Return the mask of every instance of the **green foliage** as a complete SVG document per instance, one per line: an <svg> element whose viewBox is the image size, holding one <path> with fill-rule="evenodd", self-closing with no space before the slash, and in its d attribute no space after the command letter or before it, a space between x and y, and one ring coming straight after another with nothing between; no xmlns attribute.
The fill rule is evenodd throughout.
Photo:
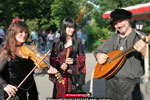
<svg viewBox="0 0 150 100"><path fill-rule="evenodd" d="M38 23L38 19L29 20L29 18L26 22L29 28L29 32L32 33L30 32L34 30L37 31L39 27Z"/></svg>
<svg viewBox="0 0 150 100"><path fill-rule="evenodd" d="M25 20L31 20L38 19L38 23L39 27L42 31L44 29L55 28L60 28L61 23L64 18L67 17L73 17L75 20L77 16L78 13L79 15L79 7L78 3L82 1L68 0L17 0L17 2L15 2L12 0L1 0L0 3L0 26L4 26L6 30L10 24L13 18L18 17Z"/></svg>
<svg viewBox="0 0 150 100"><path fill-rule="evenodd" d="M38 33L39 26L38 21L38 19L28 20L30 19L26 20L27 26L28 24L29 32L29 37L27 41L30 42L31 42L31 33L32 31L36 31Z"/></svg>
<svg viewBox="0 0 150 100"><path fill-rule="evenodd" d="M54 22L59 29L60 29L61 23L63 19L67 17L71 17L75 19L76 19L77 16L76 16L79 10L77 4L74 0L54 0L54 1L51 5L51 13L52 19L51 20L53 24Z"/></svg>
<svg viewBox="0 0 150 100"><path fill-rule="evenodd" d="M149 20L145 21L145 22L143 26L143 29L142 29L145 33L149 33L150 35L150 27L149 23L150 25L150 20Z"/></svg>
<svg viewBox="0 0 150 100"><path fill-rule="evenodd" d="M102 28L98 27L97 23L96 23L95 19L92 19L90 23L91 24L86 25L84 28L84 29L87 34L88 40L87 39L87 44L88 50L93 51L101 44L103 40L107 39L110 35L109 33L110 33L108 29L106 28Z"/></svg>

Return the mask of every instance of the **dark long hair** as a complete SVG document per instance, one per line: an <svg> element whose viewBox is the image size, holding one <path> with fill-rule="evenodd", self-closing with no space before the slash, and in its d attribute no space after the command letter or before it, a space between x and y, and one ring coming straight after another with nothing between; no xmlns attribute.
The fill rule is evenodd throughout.
<svg viewBox="0 0 150 100"><path fill-rule="evenodd" d="M62 23L61 31L60 36L60 40L57 44L57 49L56 47L57 53L57 54L63 50L64 49L64 45L66 42L66 34L67 36L66 32L66 28L69 27L74 27L75 29L75 31L73 35L72 36L72 49L70 55L71 56L73 57L76 53L78 48L78 43L76 33L76 22L71 18L65 18Z"/></svg>
<svg viewBox="0 0 150 100"><path fill-rule="evenodd" d="M27 31L28 35L29 34L28 27L26 23L24 22L26 21L19 20L18 21L12 22L9 27L7 31L8 36L7 34L6 38L5 43L2 49L3 51L4 49L7 53L8 59L12 58L13 59L17 58L16 57L16 53L15 55L17 45L17 41L15 37L18 32Z"/></svg>

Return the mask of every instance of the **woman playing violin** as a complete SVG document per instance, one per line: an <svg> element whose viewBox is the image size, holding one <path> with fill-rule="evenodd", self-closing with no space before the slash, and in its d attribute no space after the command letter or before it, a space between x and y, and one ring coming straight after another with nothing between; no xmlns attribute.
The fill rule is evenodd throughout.
<svg viewBox="0 0 150 100"><path fill-rule="evenodd" d="M85 56L84 51L82 48L81 40L78 39L76 35L76 25L75 21L71 18L65 18L62 23L62 27L61 34L60 38L57 38L54 42L50 58L50 64L51 64L58 69L61 73L65 82L62 84L58 83L52 76L50 77L51 79L54 83L54 87L53 98L65 98L65 94L68 93L81 93L82 91L82 85L84 84L85 80L86 69L85 68ZM68 57L68 52L70 50L70 54Z"/></svg>
<svg viewBox="0 0 150 100"><path fill-rule="evenodd" d="M7 32L8 34L4 45L1 49L0 54L0 92L0 100L5 100L10 96L16 100L17 98L20 100L38 100L38 95L36 86L35 81L33 77L33 73L29 76L25 82L18 88L17 87L18 85L34 67L35 65L32 59L27 59L22 56L19 51L22 46L26 41L29 35L28 27L25 21L19 20L21 19L15 18L9 27ZM54 73L56 72L56 69L52 68L51 67L48 71L48 72L53 74ZM27 95L28 93L28 97Z"/></svg>

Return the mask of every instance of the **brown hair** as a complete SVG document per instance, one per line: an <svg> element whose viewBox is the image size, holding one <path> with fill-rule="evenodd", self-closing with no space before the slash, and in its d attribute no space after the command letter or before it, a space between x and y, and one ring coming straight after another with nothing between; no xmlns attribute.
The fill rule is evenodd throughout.
<svg viewBox="0 0 150 100"><path fill-rule="evenodd" d="M29 34L28 27L26 23L24 22L26 21L17 20L19 21L12 22L9 27L7 31L7 34L9 35L7 35L5 44L2 49L2 50L6 50L7 52L7 57L9 61L11 58L14 59L16 58L16 53L15 55L17 44L16 45L17 41L15 37L18 32L27 31L28 35Z"/></svg>

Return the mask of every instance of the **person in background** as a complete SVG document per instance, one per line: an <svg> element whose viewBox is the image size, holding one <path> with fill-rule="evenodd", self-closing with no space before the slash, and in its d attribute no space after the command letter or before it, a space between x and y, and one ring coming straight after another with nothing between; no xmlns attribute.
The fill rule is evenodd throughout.
<svg viewBox="0 0 150 100"><path fill-rule="evenodd" d="M5 34L3 29L0 29L0 46L3 41L5 37Z"/></svg>
<svg viewBox="0 0 150 100"><path fill-rule="evenodd" d="M43 30L41 34L39 34L40 42L42 46L42 51L45 52L46 50L46 48L47 36L46 30Z"/></svg>
<svg viewBox="0 0 150 100"><path fill-rule="evenodd" d="M132 13L126 10L122 9L115 9L115 10L111 12L110 16L111 20L110 22L112 26L116 29L117 33L117 34L112 35L109 39L100 46L97 49L95 53L96 59L97 59L99 64L104 64L107 60L110 57L106 54L108 53L115 50L125 50L130 47L133 46L135 50L126 55L126 57L119 71L113 76L107 79L106 80L106 97L111 99L112 100L142 100L142 98L140 88L140 78L143 74L144 65L143 56L145 56L146 44L142 39L141 36L144 37L144 34L139 35L134 29L132 29L129 23L129 19L133 18L132 17Z"/></svg>
<svg viewBox="0 0 150 100"><path fill-rule="evenodd" d="M54 39L61 37L60 36L60 31L58 29L55 33Z"/></svg>
<svg viewBox="0 0 150 100"><path fill-rule="evenodd" d="M27 23L26 25L25 21L18 19L20 18L15 18L11 24L10 25L7 31L8 35L6 37L5 43L3 47L1 48L0 53L0 100L5 100L9 97L7 96L11 97L11 100L38 100L38 94L37 89L34 78L33 77L33 73L26 79L22 85L18 88L17 87L23 80L34 67L35 65L33 60L29 58L27 60L21 53L21 49L23 45L26 41L29 36L29 33ZM56 73L58 71L54 68L50 68L51 69L47 70L47 73L52 74ZM28 52L27 50L26 52Z"/></svg>
<svg viewBox="0 0 150 100"><path fill-rule="evenodd" d="M77 32L77 36L80 40L82 37L82 29L79 29Z"/></svg>
<svg viewBox="0 0 150 100"><path fill-rule="evenodd" d="M38 36L35 30L31 32L31 39L33 43L33 44L37 46L38 44L37 45L38 40Z"/></svg>
<svg viewBox="0 0 150 100"><path fill-rule="evenodd" d="M68 93L81 93L83 92L82 87L83 84L85 84L86 67L85 64L85 56L84 51L82 47L81 40L77 38L76 33L76 25L75 21L71 18L65 18L62 23L62 27L60 35L60 37L55 40L53 46L50 58L50 64L56 68L57 68L58 71L60 71L65 82L63 83L65 84L61 84L52 76L50 76L50 78L54 83L53 98L65 98L65 94ZM68 49L70 49L69 57L66 58Z"/></svg>
<svg viewBox="0 0 150 100"><path fill-rule="evenodd" d="M50 49L52 48L53 43L54 39L54 35L52 30L49 30L49 32L47 36L47 48Z"/></svg>
<svg viewBox="0 0 150 100"><path fill-rule="evenodd" d="M81 37L82 45L83 49L86 50L86 45L87 39L87 35L83 30L82 32L82 39Z"/></svg>

